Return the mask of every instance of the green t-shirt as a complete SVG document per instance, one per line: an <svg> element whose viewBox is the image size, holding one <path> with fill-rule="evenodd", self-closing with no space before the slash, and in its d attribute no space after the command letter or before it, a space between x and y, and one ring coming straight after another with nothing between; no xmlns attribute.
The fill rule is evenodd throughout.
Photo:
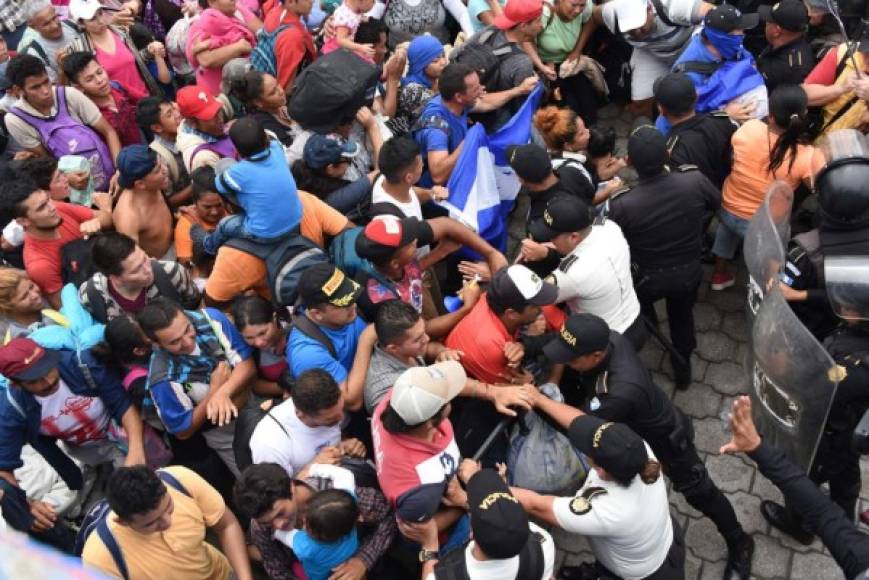
<svg viewBox="0 0 869 580"><path fill-rule="evenodd" d="M581 32L583 24L591 18L593 3L589 0L583 12L571 21L567 22L561 20L557 14L553 14L549 4L544 2L542 18L545 28L537 38L537 46L540 59L547 63L562 63L574 48Z"/></svg>

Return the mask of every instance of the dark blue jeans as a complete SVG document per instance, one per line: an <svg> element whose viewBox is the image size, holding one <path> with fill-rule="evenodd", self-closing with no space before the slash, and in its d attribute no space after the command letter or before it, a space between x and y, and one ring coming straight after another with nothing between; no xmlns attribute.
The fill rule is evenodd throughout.
<svg viewBox="0 0 869 580"><path fill-rule="evenodd" d="M0 503L4 520L14 529L27 533L34 538L51 545L67 553L72 554L76 536L75 532L59 519L52 528L43 532L36 532L31 529L35 518L31 515L29 504L24 490L10 483L4 479L0 478L0 490L2 490L2 499Z"/></svg>

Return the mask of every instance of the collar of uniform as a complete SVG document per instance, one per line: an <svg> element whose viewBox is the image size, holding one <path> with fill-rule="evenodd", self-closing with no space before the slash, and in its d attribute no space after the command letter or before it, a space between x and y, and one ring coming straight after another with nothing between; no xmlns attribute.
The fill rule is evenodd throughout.
<svg viewBox="0 0 869 580"><path fill-rule="evenodd" d="M690 130L695 127L701 124L705 118L705 114L697 112L693 117L671 126L669 137L671 137L681 132Z"/></svg>

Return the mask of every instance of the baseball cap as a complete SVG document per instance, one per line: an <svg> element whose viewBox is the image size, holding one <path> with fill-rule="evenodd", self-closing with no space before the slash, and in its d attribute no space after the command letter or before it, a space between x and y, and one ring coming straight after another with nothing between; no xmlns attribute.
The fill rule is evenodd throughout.
<svg viewBox="0 0 869 580"><path fill-rule="evenodd" d="M359 151L359 146L354 142L348 141L335 134L324 135L320 134L313 134L305 143L303 155L305 163L310 167L316 169L323 168L330 164L335 164L355 157Z"/></svg>
<svg viewBox="0 0 869 580"><path fill-rule="evenodd" d="M46 349L29 338L15 338L0 348L0 374L12 380L30 381L42 378L51 370L56 367L60 359L60 355L56 350Z"/></svg>
<svg viewBox="0 0 869 580"><path fill-rule="evenodd" d="M536 242L548 242L561 233L581 231L592 224L593 220L591 207L583 200L574 196L560 195L550 201L542 217L531 222L528 229L531 236Z"/></svg>
<svg viewBox="0 0 869 580"><path fill-rule="evenodd" d="M620 32L627 32L641 27L646 23L648 11L648 5L646 0L613 0L612 3L616 27Z"/></svg>
<svg viewBox="0 0 869 580"><path fill-rule="evenodd" d="M157 154L147 146L140 144L127 146L123 148L118 155L116 164L119 174L118 184L125 188L132 187L136 180L140 179L152 171L157 164Z"/></svg>
<svg viewBox="0 0 869 580"><path fill-rule="evenodd" d="M805 30L809 22L809 16L807 7L802 0L782 0L772 5L761 5L758 9L758 15L764 21L771 22L786 30L794 32L801 32Z"/></svg>
<svg viewBox="0 0 869 580"><path fill-rule="evenodd" d="M303 304L309 307L327 303L339 308L348 307L354 303L362 292L361 286L334 265L327 263L312 265L302 273L298 285L298 292Z"/></svg>
<svg viewBox="0 0 869 580"><path fill-rule="evenodd" d="M506 150L507 159L511 167L522 180L534 183L539 183L544 181L552 172L550 159L548 154L544 148L535 144L509 146Z"/></svg>
<svg viewBox="0 0 869 580"><path fill-rule="evenodd" d="M508 30L520 24L530 22L541 16L543 7L543 0L508 0L503 9L502 13L495 18L493 23L499 30Z"/></svg>
<svg viewBox="0 0 869 580"><path fill-rule="evenodd" d="M635 129L630 135L628 142L628 155L631 165L636 169L640 176L647 176L656 175L662 171L669 158L665 137L652 125L644 125Z"/></svg>
<svg viewBox="0 0 869 580"><path fill-rule="evenodd" d="M496 272L492 278L488 290L488 296L498 304L520 312L526 305L534 305L541 306L555 303L559 292L554 285L544 282L539 276L523 265L512 265Z"/></svg>
<svg viewBox="0 0 869 580"><path fill-rule="evenodd" d="M380 215L371 220L357 238L355 244L355 248L358 255L363 258L376 261L390 257L398 250L420 237L423 222L416 218L401 218L391 215Z"/></svg>
<svg viewBox="0 0 869 580"><path fill-rule="evenodd" d="M187 118L194 118L203 121L208 121L212 119L219 113L222 108L222 104L205 88L198 85L191 85L180 89L176 94L176 100L182 117Z"/></svg>
<svg viewBox="0 0 869 580"><path fill-rule="evenodd" d="M745 14L741 13L736 7L728 4L720 4L708 12L704 19L704 25L722 32L728 33L738 29L750 29L756 26L759 22L759 17L757 13Z"/></svg>
<svg viewBox="0 0 869 580"><path fill-rule="evenodd" d="M70 0L68 7L68 13L70 18L73 22L77 22L81 20L89 20L93 19L97 11L104 8L99 0Z"/></svg>
<svg viewBox="0 0 869 580"><path fill-rule="evenodd" d="M607 349L610 339L610 329L606 322L598 316L586 313L572 315L566 320L559 331L558 335L545 345L543 351L547 359L556 364L566 363L580 356Z"/></svg>
<svg viewBox="0 0 869 580"><path fill-rule="evenodd" d="M467 493L470 518L470 524L475 542L490 559L507 559L517 556L527 543L530 531L528 517L518 500L511 494L508 486L495 470L489 468L478 471L467 483Z"/></svg>
<svg viewBox="0 0 869 580"><path fill-rule="evenodd" d="M390 406L401 418L404 422L411 426L419 425L433 417L463 389L467 380L466 372L458 361L446 361L427 366L408 367L396 380L391 393Z"/></svg>
<svg viewBox="0 0 869 580"><path fill-rule="evenodd" d="M694 108L697 98L696 88L692 80L687 74L672 72L656 80L653 86L653 94L658 103L668 111L680 112L685 111L689 111Z"/></svg>
<svg viewBox="0 0 869 580"><path fill-rule="evenodd" d="M605 421L593 415L582 415L573 420L568 429L568 438L574 447L589 457L597 464L620 481L630 481L642 470L649 458L645 443L642 438L624 424Z"/></svg>

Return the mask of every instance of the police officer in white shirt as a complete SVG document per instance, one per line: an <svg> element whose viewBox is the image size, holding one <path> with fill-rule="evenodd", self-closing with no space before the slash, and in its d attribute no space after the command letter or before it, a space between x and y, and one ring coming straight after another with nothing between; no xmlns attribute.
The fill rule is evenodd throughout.
<svg viewBox="0 0 869 580"><path fill-rule="evenodd" d="M592 468L583 486L574 497L543 496L528 490L513 488L512 492L530 515L570 532L586 536L595 555L598 577L602 580L642 580L683 580L685 559L684 539L679 525L670 515L666 486L661 474L661 467L645 442L626 425L606 421L590 415L582 415L573 420L568 431L571 444L586 455Z"/></svg>
<svg viewBox="0 0 869 580"><path fill-rule="evenodd" d="M648 337L648 331L640 314L640 305L634 289L630 267L630 250L619 226L603 218L594 219L590 206L580 199L560 195L552 199L541 217L529 224L529 233L536 242L550 242L564 258L558 267L547 280L558 287L558 302L566 302L572 314L591 313L605 320L612 329L624 335L638 352Z"/></svg>

